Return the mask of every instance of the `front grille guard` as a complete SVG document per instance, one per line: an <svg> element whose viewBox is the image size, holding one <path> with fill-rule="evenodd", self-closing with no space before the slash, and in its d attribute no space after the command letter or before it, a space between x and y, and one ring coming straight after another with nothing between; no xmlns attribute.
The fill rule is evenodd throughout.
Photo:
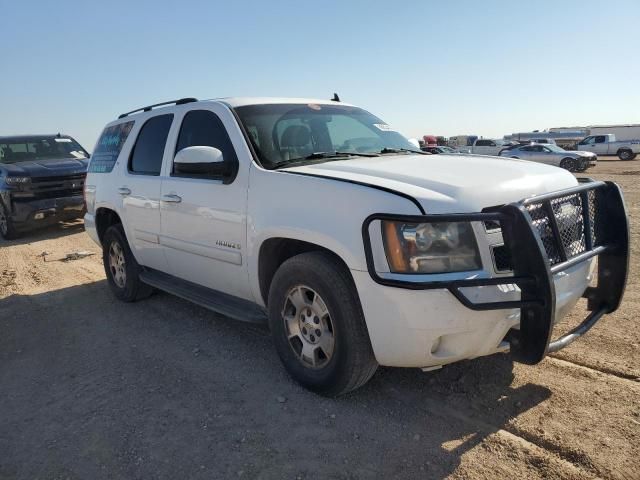
<svg viewBox="0 0 640 480"><path fill-rule="evenodd" d="M372 214L363 223L362 232L368 270L373 280L382 285L411 289L448 289L463 305L473 310L490 310L519 308L521 312L520 330L512 330L508 338L514 358L522 363L535 364L542 360L546 354L559 350L584 334L604 315L616 311L621 301L626 283L629 258L629 235L627 213L620 188L615 183L581 179L579 186L522 200L515 203L489 208L474 214L440 214L416 216L381 214ZM375 269L368 227L374 220L390 220L410 223L455 222L499 222L505 245L509 250L513 272L511 276L492 278L445 281L415 282L381 277ZM551 341L556 303L553 275L585 261L598 255L597 286L587 288L583 296L588 298L588 315L579 326L558 339ZM460 289L471 287L516 284L521 290L521 300L477 303L470 301Z"/></svg>

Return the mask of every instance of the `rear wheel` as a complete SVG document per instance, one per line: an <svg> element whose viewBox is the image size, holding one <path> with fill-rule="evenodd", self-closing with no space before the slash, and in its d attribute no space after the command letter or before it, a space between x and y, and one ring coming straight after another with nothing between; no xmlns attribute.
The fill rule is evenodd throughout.
<svg viewBox="0 0 640 480"><path fill-rule="evenodd" d="M274 276L269 293L269 324L277 351L284 366L293 379L310 390L328 396L336 396L353 390L365 384L371 377L377 368L363 314L356 290L348 271L331 255L321 252L310 252L293 257L282 264Z"/></svg>
<svg viewBox="0 0 640 480"><path fill-rule="evenodd" d="M139 275L141 268L135 259L131 251L121 224L117 224L108 228L104 235L103 242L103 260L105 271L109 285L112 291L117 298L126 302L130 302L148 297L153 291L152 287L144 283L139 279Z"/></svg>
<svg viewBox="0 0 640 480"><path fill-rule="evenodd" d="M617 154L620 160L626 161L628 160L632 160L634 159L636 155L629 149L620 149Z"/></svg>
<svg viewBox="0 0 640 480"><path fill-rule="evenodd" d="M7 211L2 203L0 203L0 236L5 239L9 240L17 238L18 234L15 229L12 221Z"/></svg>
<svg viewBox="0 0 640 480"><path fill-rule="evenodd" d="M560 161L560 167L569 171L572 172L576 171L576 169L577 163L575 159L568 157L565 158Z"/></svg>

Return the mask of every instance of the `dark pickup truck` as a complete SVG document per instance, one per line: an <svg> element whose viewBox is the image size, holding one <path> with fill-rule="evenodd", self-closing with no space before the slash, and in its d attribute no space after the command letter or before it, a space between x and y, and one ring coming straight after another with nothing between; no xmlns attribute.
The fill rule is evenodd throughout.
<svg viewBox="0 0 640 480"><path fill-rule="evenodd" d="M0 236L6 239L15 238L25 231L40 226L64 220L80 218L84 215L83 188L87 170L89 154L70 136L58 135L40 135L0 136Z"/></svg>

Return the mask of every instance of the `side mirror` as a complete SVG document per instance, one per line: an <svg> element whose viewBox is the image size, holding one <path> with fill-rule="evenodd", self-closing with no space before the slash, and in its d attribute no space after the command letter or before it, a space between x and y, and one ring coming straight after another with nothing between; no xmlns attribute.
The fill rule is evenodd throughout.
<svg viewBox="0 0 640 480"><path fill-rule="evenodd" d="M224 162L223 154L219 149L208 146L191 146L183 149L178 152L174 159L174 174L181 176L221 177L230 173L230 169L228 164Z"/></svg>

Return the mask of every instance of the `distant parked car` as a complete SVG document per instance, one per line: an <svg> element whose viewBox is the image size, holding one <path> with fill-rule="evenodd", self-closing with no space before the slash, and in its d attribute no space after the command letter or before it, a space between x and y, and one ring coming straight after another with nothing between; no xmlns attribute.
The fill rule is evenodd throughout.
<svg viewBox="0 0 640 480"><path fill-rule="evenodd" d="M582 172L597 164L597 155L590 152L568 151L556 145L546 144L530 144L515 147L509 150L503 150L499 156L522 159L526 160L558 166L572 172Z"/></svg>
<svg viewBox="0 0 640 480"><path fill-rule="evenodd" d="M512 144L502 139L476 139L471 147L458 147L457 150L461 153L467 153L483 155L497 156L501 150L502 150Z"/></svg>
<svg viewBox="0 0 640 480"><path fill-rule="evenodd" d="M617 155L620 160L633 160L640 151L640 140L616 141L615 134L607 134L603 135L593 135L585 138L577 144L577 150L591 152L602 155Z"/></svg>
<svg viewBox="0 0 640 480"><path fill-rule="evenodd" d="M81 218L84 214L83 190L89 155L85 149L68 135L50 135L6 136L0 138L0 237L7 239L15 238L25 230L66 219Z"/></svg>
<svg viewBox="0 0 640 480"><path fill-rule="evenodd" d="M425 146L421 148L422 151L427 152L433 154L454 154L459 153L454 149L453 148L446 146Z"/></svg>

